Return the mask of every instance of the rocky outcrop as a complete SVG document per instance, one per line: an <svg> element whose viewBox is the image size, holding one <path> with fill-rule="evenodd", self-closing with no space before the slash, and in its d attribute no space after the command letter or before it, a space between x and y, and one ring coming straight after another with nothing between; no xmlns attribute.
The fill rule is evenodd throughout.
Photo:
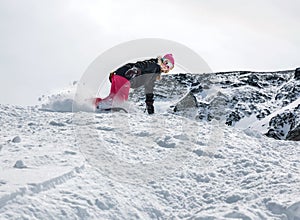
<svg viewBox="0 0 300 220"><path fill-rule="evenodd" d="M288 132L292 130L294 128L296 119L297 117L295 113L290 111L286 111L273 117L271 119L269 122L269 129L267 134L265 134L269 137L271 137L277 139L282 139L280 140L286 139Z"/></svg>
<svg viewBox="0 0 300 220"><path fill-rule="evenodd" d="M294 77L296 80L300 80L300 68L298 68L295 70L295 74Z"/></svg>
<svg viewBox="0 0 300 220"><path fill-rule="evenodd" d="M289 131L288 136L287 134L286 140L299 141L300 141L300 125L297 126L297 127Z"/></svg>
<svg viewBox="0 0 300 220"><path fill-rule="evenodd" d="M175 103L189 91L197 98L198 111L196 119L210 121L214 119L219 120L230 126L240 126L242 123L244 127L250 126L250 117L252 122L255 121L269 120L266 124L267 131L264 134L269 137L283 140L290 137L294 140L298 138L293 138L297 132L295 125L300 124L300 107L295 105L300 99L300 67L296 70L273 72L257 72L243 71L214 73L196 74L182 74L164 75L155 87L156 101L168 101L173 100ZM137 93L133 93L131 98L144 102L144 92L141 88ZM185 109L181 105L180 108L175 108L175 114L180 114L180 109ZM174 111L174 106L169 110Z"/></svg>

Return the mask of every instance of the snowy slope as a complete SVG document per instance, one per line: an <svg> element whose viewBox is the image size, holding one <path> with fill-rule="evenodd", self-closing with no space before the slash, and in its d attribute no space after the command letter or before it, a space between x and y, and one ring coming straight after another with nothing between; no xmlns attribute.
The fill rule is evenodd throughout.
<svg viewBox="0 0 300 220"><path fill-rule="evenodd" d="M270 73L237 72L195 75L191 74L165 75L156 85L155 114L150 116L144 113L144 99L143 88L131 92L128 107L129 113L98 114L91 112L71 112L76 83L66 90L40 98L41 106L27 107L0 105L0 219L233 219L300 219L300 147L299 142L275 139L285 139L288 133L296 129L300 121L300 81L294 78L294 70ZM180 109L174 114L172 106L189 90L196 96L198 108Z"/></svg>
<svg viewBox="0 0 300 220"><path fill-rule="evenodd" d="M243 130L227 126L217 120L205 121L194 120L170 113L164 109L159 110L159 103L163 104L163 99L156 102L157 114L149 116L140 111L129 114L121 113L105 114L83 113L66 113L41 111L35 107L28 108L0 105L0 219L233 219L300 219L300 152L299 143L271 139L249 129Z"/></svg>

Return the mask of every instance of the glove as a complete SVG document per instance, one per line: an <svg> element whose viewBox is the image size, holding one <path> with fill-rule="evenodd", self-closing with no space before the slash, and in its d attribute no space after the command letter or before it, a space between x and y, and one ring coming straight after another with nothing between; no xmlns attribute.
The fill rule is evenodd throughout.
<svg viewBox="0 0 300 220"><path fill-rule="evenodd" d="M110 83L112 83L112 79L115 74L114 72L113 72L109 74L109 79Z"/></svg>
<svg viewBox="0 0 300 220"><path fill-rule="evenodd" d="M135 67L132 68L125 72L125 76L127 79L131 79L137 76L141 75L141 70L139 68Z"/></svg>
<svg viewBox="0 0 300 220"><path fill-rule="evenodd" d="M153 107L154 98L153 100L154 95L152 94L146 94L146 102L145 100L146 104L146 107L148 114L153 114L154 112L154 105Z"/></svg>

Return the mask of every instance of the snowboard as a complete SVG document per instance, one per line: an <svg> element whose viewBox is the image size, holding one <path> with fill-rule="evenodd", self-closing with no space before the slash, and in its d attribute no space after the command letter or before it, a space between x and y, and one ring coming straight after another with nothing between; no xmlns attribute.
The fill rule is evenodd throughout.
<svg viewBox="0 0 300 220"><path fill-rule="evenodd" d="M117 112L121 112L128 113L128 112L125 108L119 107L109 107L111 108L100 109L96 109L95 112L98 113L104 113Z"/></svg>

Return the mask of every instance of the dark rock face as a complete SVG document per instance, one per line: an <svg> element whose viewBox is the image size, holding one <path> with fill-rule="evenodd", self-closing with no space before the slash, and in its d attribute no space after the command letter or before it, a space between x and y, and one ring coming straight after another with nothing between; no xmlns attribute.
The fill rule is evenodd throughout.
<svg viewBox="0 0 300 220"><path fill-rule="evenodd" d="M197 99L198 105L198 114L197 119L209 121L213 119L220 120L224 123L230 126L236 126L241 123L247 128L249 119L259 121L264 120L268 120L266 124L267 129L266 136L278 139L285 139L294 137L298 131L296 127L300 122L300 107L294 104L300 99L300 74L300 67L296 71L264 72L246 72L248 71L201 74L184 74L164 75L162 79L156 83L155 90L156 101L176 101L190 90ZM130 95L133 99L144 102L143 88ZM174 114L180 114L179 110ZM271 114L275 116L270 117Z"/></svg>
<svg viewBox="0 0 300 220"><path fill-rule="evenodd" d="M300 125L297 126L297 127L292 130L290 130L286 138L288 140L296 141L300 141Z"/></svg>
<svg viewBox="0 0 300 220"><path fill-rule="evenodd" d="M289 131L294 128L297 115L292 112L288 111L277 115L274 117L273 116L269 122L269 126L270 128L267 134L265 134L269 137L272 137L276 139L285 139L287 135L287 131Z"/></svg>
<svg viewBox="0 0 300 220"><path fill-rule="evenodd" d="M297 80L300 80L300 68L297 68L295 71L295 76L293 77Z"/></svg>
<svg viewBox="0 0 300 220"><path fill-rule="evenodd" d="M286 83L279 89L275 98L275 100L281 102L282 107L283 107L298 99L300 95L300 82L298 81L291 81Z"/></svg>

